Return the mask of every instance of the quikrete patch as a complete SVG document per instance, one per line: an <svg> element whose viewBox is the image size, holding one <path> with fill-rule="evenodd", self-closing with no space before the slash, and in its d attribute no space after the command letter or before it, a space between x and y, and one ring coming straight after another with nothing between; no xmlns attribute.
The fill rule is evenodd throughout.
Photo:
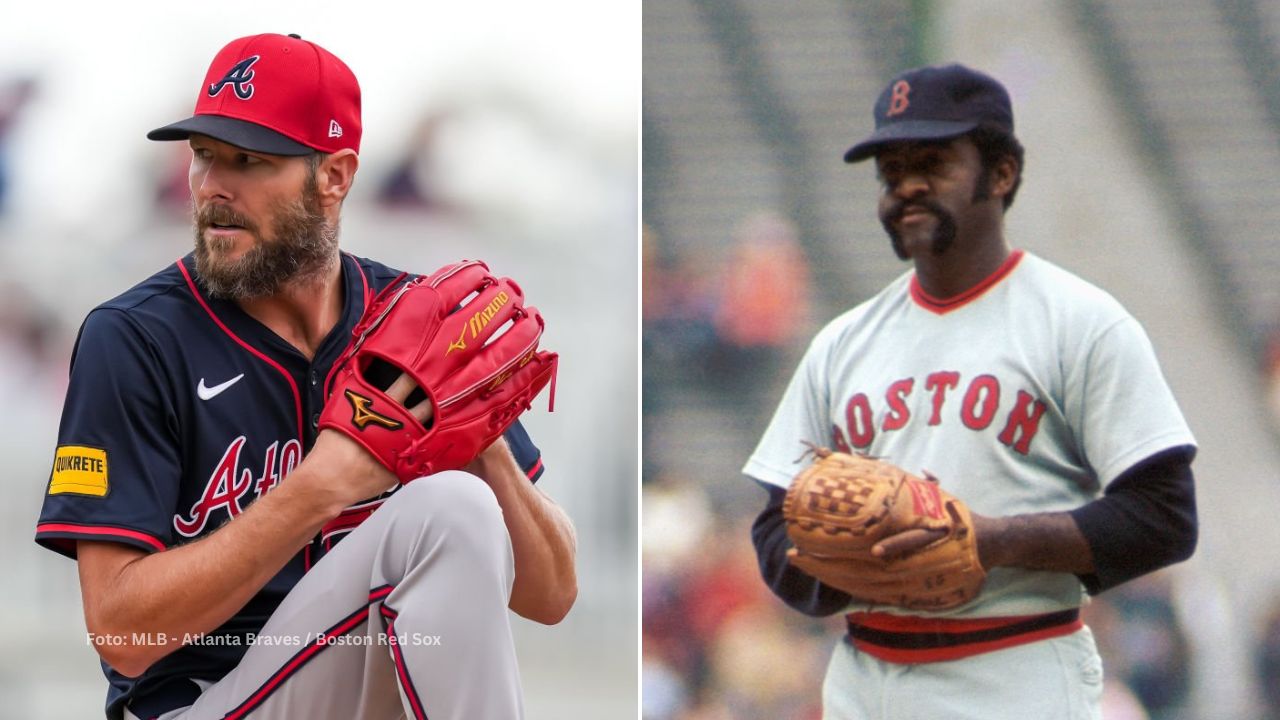
<svg viewBox="0 0 1280 720"><path fill-rule="evenodd" d="M63 494L77 494L101 497L106 495L108 490L107 452L102 449L76 445L58 446L56 453L48 491L48 495Z"/></svg>

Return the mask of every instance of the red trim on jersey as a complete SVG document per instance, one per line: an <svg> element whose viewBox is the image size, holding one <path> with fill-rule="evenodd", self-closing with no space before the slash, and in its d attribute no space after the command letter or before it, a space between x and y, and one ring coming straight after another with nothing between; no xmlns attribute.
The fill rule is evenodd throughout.
<svg viewBox="0 0 1280 720"><path fill-rule="evenodd" d="M407 698L413 711L415 720L428 720L417 691L409 675L408 671L399 642L395 640L394 622L399 614L384 603L380 611L386 622L386 630L391 646L391 650L401 688Z"/></svg>
<svg viewBox="0 0 1280 720"><path fill-rule="evenodd" d="M365 273L355 256L344 252L347 256L351 258L360 274L362 285L362 304L360 312L357 318L357 326L364 313L368 310L370 299L370 287ZM331 366L330 370L327 374L322 388L326 399L330 390L330 383L332 378L339 367L339 363L336 360ZM339 356L340 360L346 352L345 347L344 350ZM349 340L348 345L352 342Z"/></svg>
<svg viewBox="0 0 1280 720"><path fill-rule="evenodd" d="M332 549L336 536L350 533L370 517L390 496L385 496L369 502L349 507L321 528L320 532L321 544L326 553Z"/></svg>
<svg viewBox="0 0 1280 720"><path fill-rule="evenodd" d="M1015 249L993 273L970 289L953 297L942 299L932 297L921 287L917 274L911 277L909 287L910 296L920 307L940 315L953 311L976 299L1011 273L1025 254L1022 249Z"/></svg>
<svg viewBox="0 0 1280 720"><path fill-rule="evenodd" d="M299 670L322 650L335 644L333 639L347 634L368 619L370 606L390 594L395 587L388 585L370 591L368 603L321 634L307 646L297 653L243 702L225 716L223 720L236 720L246 717L270 697L291 676Z"/></svg>
<svg viewBox="0 0 1280 720"><path fill-rule="evenodd" d="M1036 616L1004 616L962 619L938 618L870 612L857 612L847 615L848 620L862 627L888 632L907 633L952 635L990 630L1005 627L1015 623L1024 621Z"/></svg>
<svg viewBox="0 0 1280 720"><path fill-rule="evenodd" d="M532 480L543 467L543 463L540 455L533 467L528 470L526 474L528 479Z"/></svg>
<svg viewBox="0 0 1280 720"><path fill-rule="evenodd" d="M384 585L370 591L369 600L369 604L385 599L395 588L391 585Z"/></svg>
<svg viewBox="0 0 1280 720"><path fill-rule="evenodd" d="M107 537L128 538L142 542L154 548L158 551L164 551L167 547L162 541L150 535L137 531L113 527L97 526L86 526L62 523L44 523L37 526L37 537L43 533L74 534L78 536L82 535L86 539L101 539Z"/></svg>
<svg viewBox="0 0 1280 720"><path fill-rule="evenodd" d="M352 260L360 274L363 289L362 293L363 301L362 310L367 307L370 296L370 291L367 277L356 256L349 253L343 252Z"/></svg>
<svg viewBox="0 0 1280 720"><path fill-rule="evenodd" d="M298 439L300 443L305 442L304 424L300 392L292 375L279 364L258 350L254 348L229 329L213 311L199 292L189 272L180 257L176 263L194 296L215 324L238 344L252 354L268 364L284 376L293 392L298 429Z"/></svg>
<svg viewBox="0 0 1280 720"><path fill-rule="evenodd" d="M1042 615L967 619L949 619L891 615L884 613L860 612L847 615L849 630L846 640L869 655L888 662L907 664L955 660L1046 639L1068 635L1084 627L1077 610ZM869 634L881 639L868 638Z"/></svg>

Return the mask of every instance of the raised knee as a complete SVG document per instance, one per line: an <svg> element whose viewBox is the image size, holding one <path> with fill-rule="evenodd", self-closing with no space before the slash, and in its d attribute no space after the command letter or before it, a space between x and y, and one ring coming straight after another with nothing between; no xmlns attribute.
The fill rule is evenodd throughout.
<svg viewBox="0 0 1280 720"><path fill-rule="evenodd" d="M396 493L416 516L426 519L429 524L441 529L457 525L470 528L484 527L505 529L501 509L493 492L489 485L476 476L459 471L450 471L419 479L407 484Z"/></svg>

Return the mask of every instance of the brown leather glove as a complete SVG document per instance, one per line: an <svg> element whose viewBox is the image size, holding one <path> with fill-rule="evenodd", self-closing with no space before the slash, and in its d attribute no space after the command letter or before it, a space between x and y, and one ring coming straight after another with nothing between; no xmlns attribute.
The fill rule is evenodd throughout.
<svg viewBox="0 0 1280 720"><path fill-rule="evenodd" d="M970 513L963 502L940 489L936 480L916 477L888 462L866 456L845 454L815 447L816 461L796 476L782 505L788 533L795 547L787 553L790 562L809 575L862 601L920 610L939 610L959 606L977 597L985 580ZM934 538L923 546L891 560L872 556L873 545L887 538L906 531L926 531Z"/></svg>

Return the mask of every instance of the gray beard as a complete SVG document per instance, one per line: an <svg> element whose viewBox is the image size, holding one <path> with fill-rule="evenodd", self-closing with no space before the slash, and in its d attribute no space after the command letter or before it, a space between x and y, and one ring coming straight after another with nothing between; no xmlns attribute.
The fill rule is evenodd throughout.
<svg viewBox="0 0 1280 720"><path fill-rule="evenodd" d="M195 214L195 268L210 297L236 301L266 297L275 294L288 283L304 283L321 277L336 255L338 240L337 228L329 224L321 213L313 191L306 191L300 200L276 208L276 217L272 223L270 239L264 240L256 227L248 226L246 219L223 207L213 207ZM244 226L260 239L236 261L223 260L219 251L229 250L218 241L205 239L205 230L215 222Z"/></svg>

